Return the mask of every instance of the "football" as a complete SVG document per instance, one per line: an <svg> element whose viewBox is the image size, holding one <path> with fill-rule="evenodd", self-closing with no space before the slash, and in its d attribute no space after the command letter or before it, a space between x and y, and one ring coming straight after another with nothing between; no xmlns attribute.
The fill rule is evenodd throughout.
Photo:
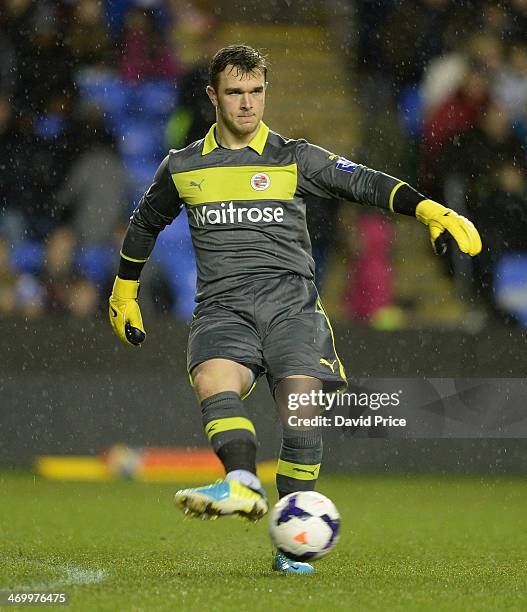
<svg viewBox="0 0 527 612"><path fill-rule="evenodd" d="M271 539L274 545L288 557L297 561L315 560L325 556L333 549L339 537L340 523L340 516L333 502L322 494L312 491L302 491L290 494L280 499L271 511L269 529Z"/></svg>

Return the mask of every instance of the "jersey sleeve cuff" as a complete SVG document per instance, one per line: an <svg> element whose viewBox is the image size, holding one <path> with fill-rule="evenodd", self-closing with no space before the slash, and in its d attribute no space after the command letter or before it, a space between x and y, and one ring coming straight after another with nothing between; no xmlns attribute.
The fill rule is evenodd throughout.
<svg viewBox="0 0 527 612"><path fill-rule="evenodd" d="M136 260L125 256L121 253L119 268L118 273L118 277L124 280L139 280L140 276L146 260Z"/></svg>
<svg viewBox="0 0 527 612"><path fill-rule="evenodd" d="M415 212L418 204L427 198L421 194L406 183L400 181L392 190L389 201L389 207L392 212L411 216L415 216Z"/></svg>

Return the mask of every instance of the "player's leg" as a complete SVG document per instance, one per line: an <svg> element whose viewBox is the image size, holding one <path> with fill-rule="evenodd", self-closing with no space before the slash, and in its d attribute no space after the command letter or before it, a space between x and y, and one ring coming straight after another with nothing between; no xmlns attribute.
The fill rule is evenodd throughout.
<svg viewBox="0 0 527 612"><path fill-rule="evenodd" d="M238 514L255 521L267 513L267 502L256 473L256 439L254 427L244 407L242 400L252 388L256 374L263 369L259 336L238 310L244 307L243 301L229 309L216 306L199 307L191 326L188 349L188 362L189 376L200 403L205 433L226 470L226 479L208 486L178 491L175 498L176 504L192 516L210 518L230 514ZM242 364L251 364L251 368Z"/></svg>
<svg viewBox="0 0 527 612"><path fill-rule="evenodd" d="M322 455L322 439L320 425L308 423L324 412L324 397L322 392L333 392L346 385L345 373L335 349L333 331L313 284L305 279L294 279L290 284L296 283L295 302L290 306L281 303L281 316L274 316L277 321L269 331L263 342L263 353L267 364L269 384L278 407L283 429L283 444L277 472L277 486L280 497L297 490L313 490L316 483Z"/></svg>
<svg viewBox="0 0 527 612"><path fill-rule="evenodd" d="M282 442L276 475L276 484L280 498L286 495L297 491L314 490L317 480L322 458L322 431L316 420L324 409L320 397L323 387L323 382L312 376L292 375L280 381L276 386L274 395L282 427ZM273 568L283 573L293 573L312 574L315 570L311 564L293 561L277 550L273 560ZM302 396L302 402L298 401Z"/></svg>
<svg viewBox="0 0 527 612"><path fill-rule="evenodd" d="M321 428L317 421L317 417L321 415L324 410L321 395L324 383L315 377L298 375L293 375L284 379L277 384L274 395L282 427L282 442L276 475L276 482L279 498L293 492L315 489L322 459L323 444Z"/></svg>
<svg viewBox="0 0 527 612"><path fill-rule="evenodd" d="M347 385L344 370L336 352L333 331L312 282L297 276L283 278L267 297L262 308L274 308L267 316L273 323L263 340L263 354L267 367L269 383L277 404L283 428L283 440L276 478L278 491L280 496L296 491L313 489L317 481L322 455L322 443L321 428L316 424L309 424L301 419L312 419L320 415L324 408L323 401L319 401L319 391L332 392ZM284 573L311 573L315 570L310 564L299 564L278 553L274 557L273 568ZM302 393L311 400L306 403L297 401ZM293 404L297 409L291 410Z"/></svg>
<svg viewBox="0 0 527 612"><path fill-rule="evenodd" d="M226 480L236 480L256 491L263 492L260 482L256 475L256 452L257 446L255 429L241 398L252 388L255 378L254 372L246 366L231 360L216 358L204 362L195 367L191 374L192 381L201 409L204 430L215 452L225 468Z"/></svg>

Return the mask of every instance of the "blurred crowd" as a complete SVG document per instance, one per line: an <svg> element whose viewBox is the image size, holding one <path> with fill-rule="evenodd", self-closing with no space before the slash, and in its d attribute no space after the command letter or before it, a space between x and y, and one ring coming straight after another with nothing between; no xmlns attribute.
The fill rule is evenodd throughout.
<svg viewBox="0 0 527 612"><path fill-rule="evenodd" d="M182 146L205 123L208 129L213 116L202 117L191 104L205 60L198 50L206 52L215 24L213 16L188 2L145 0L3 0L0 12L0 226L0 315L15 314L34 316L49 313L67 313L77 316L88 316L103 310L118 261L119 246L130 214L169 146ZM145 284L154 286L152 308L187 319L192 309L195 274L189 238L182 222L176 223L161 241ZM169 260L175 251L183 251L183 268L175 271Z"/></svg>
<svg viewBox="0 0 527 612"><path fill-rule="evenodd" d="M203 136L215 117L204 93L208 59L215 48L216 16L196 0L3 0L0 23L0 315L61 313L84 317L103 311L118 259L118 249L130 214L168 148L181 147ZM495 291L504 277L518 279L513 270L527 250L526 240L527 44L527 0L347 0L354 8L358 40L352 68L355 81L359 83L365 136L361 162L406 178L426 194L470 216L484 237L484 252L468 267L450 259L450 274L462 274L476 300L483 299L491 311L503 306ZM150 265L145 270L145 284L153 309L188 320L193 306L195 270L188 230L182 215L160 238ZM367 321L380 309L394 303L390 259L391 228L385 221L366 215L358 220L362 249L352 264L358 271L345 296L348 316ZM337 225L336 219L320 219L316 212L310 220L321 285ZM514 285L499 294L518 302Z"/></svg>
<svg viewBox="0 0 527 612"><path fill-rule="evenodd" d="M483 237L483 253L473 260L462 263L450 260L451 272L460 276L475 304L485 304L490 312L497 314L513 310L527 326L527 180L525 176L527 135L527 0L382 0L355 1L360 29L357 69L363 84L363 105L369 112L365 115L367 142L398 142L396 147L380 147L373 153L385 157L375 163L392 169L394 174L408 176L422 192L470 217Z"/></svg>

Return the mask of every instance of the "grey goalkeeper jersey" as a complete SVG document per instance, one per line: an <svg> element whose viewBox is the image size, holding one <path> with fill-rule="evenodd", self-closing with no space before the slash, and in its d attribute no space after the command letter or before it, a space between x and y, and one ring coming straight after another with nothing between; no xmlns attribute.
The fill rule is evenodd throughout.
<svg viewBox="0 0 527 612"><path fill-rule="evenodd" d="M388 209L402 181L350 161L305 141L284 138L261 123L256 135L246 148L235 150L220 148L215 138L215 125L211 128L206 137L181 150L172 150L160 165L153 182L134 211L121 253L126 260L142 262L148 259L158 233L185 208L197 261L198 282L196 300L199 302L255 280L287 273L294 273L310 279L314 278L314 265L306 222L306 206L303 198L307 195L343 199Z"/></svg>

